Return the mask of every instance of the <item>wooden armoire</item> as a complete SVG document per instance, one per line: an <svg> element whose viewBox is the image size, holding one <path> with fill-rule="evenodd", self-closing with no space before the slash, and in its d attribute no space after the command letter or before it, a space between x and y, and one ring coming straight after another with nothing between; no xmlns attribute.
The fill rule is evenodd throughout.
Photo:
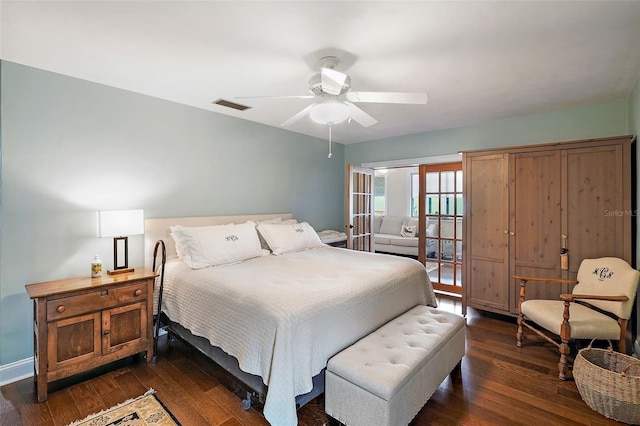
<svg viewBox="0 0 640 426"><path fill-rule="evenodd" d="M519 284L512 275L567 278L575 279L581 259L608 256L623 258L632 265L632 215L631 207L632 187L631 174L632 154L631 135L608 138L463 152L464 198L463 257L463 305L507 315L517 315ZM527 298L556 299L562 293L570 292L569 287L541 282L527 285ZM560 264L563 248L568 258L567 269Z"/></svg>

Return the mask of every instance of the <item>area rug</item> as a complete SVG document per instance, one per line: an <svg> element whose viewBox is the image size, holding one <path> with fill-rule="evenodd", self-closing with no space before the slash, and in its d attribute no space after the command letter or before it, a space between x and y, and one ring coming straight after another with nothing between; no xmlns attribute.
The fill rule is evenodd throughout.
<svg viewBox="0 0 640 426"><path fill-rule="evenodd" d="M128 400L116 406L95 414L93 414L84 419L72 423L67 426L181 426L177 421L155 396L155 391L151 389L142 396Z"/></svg>

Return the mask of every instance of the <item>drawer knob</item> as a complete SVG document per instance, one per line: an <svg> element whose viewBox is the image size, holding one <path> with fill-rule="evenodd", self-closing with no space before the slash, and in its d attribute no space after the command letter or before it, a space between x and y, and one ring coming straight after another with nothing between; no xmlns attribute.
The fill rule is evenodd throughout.
<svg viewBox="0 0 640 426"><path fill-rule="evenodd" d="M109 330L105 330L104 333L105 337L107 335L109 335L110 331Z"/></svg>
<svg viewBox="0 0 640 426"><path fill-rule="evenodd" d="M59 305L56 309L57 312L59 313L63 313L66 309L67 308L63 305Z"/></svg>
<svg viewBox="0 0 640 426"><path fill-rule="evenodd" d="M142 294L142 290L141 289L137 289L136 291L135 289L134 296L140 296Z"/></svg>

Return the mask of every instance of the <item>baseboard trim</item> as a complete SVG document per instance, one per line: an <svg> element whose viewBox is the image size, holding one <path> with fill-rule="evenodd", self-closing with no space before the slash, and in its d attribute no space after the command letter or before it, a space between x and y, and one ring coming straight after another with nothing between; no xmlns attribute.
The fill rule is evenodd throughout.
<svg viewBox="0 0 640 426"><path fill-rule="evenodd" d="M0 386L2 386L27 378L34 376L34 357L28 358L4 365L0 365Z"/></svg>

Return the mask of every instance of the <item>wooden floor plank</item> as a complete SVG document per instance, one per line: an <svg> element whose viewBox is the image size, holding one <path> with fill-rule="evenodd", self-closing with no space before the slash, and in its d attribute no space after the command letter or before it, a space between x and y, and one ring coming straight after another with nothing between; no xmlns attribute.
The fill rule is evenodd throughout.
<svg viewBox="0 0 640 426"><path fill-rule="evenodd" d="M127 397L122 389L118 385L114 379L114 374L107 373L90 380L95 390L100 396L106 408L109 408L118 404L126 400Z"/></svg>
<svg viewBox="0 0 640 426"><path fill-rule="evenodd" d="M210 398L216 401L235 418L239 420L244 426L266 426L269 424L259 411L256 411L253 407L247 410L244 410L239 402L239 397L223 386L218 386L205 392Z"/></svg>
<svg viewBox="0 0 640 426"><path fill-rule="evenodd" d="M453 425L477 426L516 425L530 426L535 424L607 426L620 424L593 411L583 402L573 381L560 381L557 376L558 352L553 346L530 337L523 348L517 348L515 342L516 325L514 320L469 309L467 320L467 351L460 371L446 378L412 422L410 426ZM33 379L26 379L0 388L12 423L0 422L1 426L61 425L86 416L88 411L98 411L142 394L149 388L155 389L158 397L184 426L263 426L268 425L261 412L262 406L258 403L246 411L242 409L241 399L244 395L241 386L229 379L228 373L202 356L199 352L180 342L173 348L169 348L162 344L157 364L149 364L143 359L133 359L88 378L83 377L50 389L48 402L37 404ZM320 396L298 410L299 426L319 426L327 424L328 419L324 411L324 397ZM459 305L445 302L440 304L442 309L460 309Z"/></svg>
<svg viewBox="0 0 640 426"><path fill-rule="evenodd" d="M54 426L65 426L76 420L84 417L77 408L69 390L70 389L64 389L50 394L46 403L49 407Z"/></svg>
<svg viewBox="0 0 640 426"><path fill-rule="evenodd" d="M207 423L212 426L217 426L229 420L233 416L218 403L216 399L210 397L206 392L220 385L211 378L186 359L178 359L164 369L165 373L163 377L174 389L174 393L180 394L182 403L187 406L194 408L202 418L206 419ZM208 386L201 385L206 382Z"/></svg>
<svg viewBox="0 0 640 426"><path fill-rule="evenodd" d="M88 381L79 383L70 387L69 390L75 404L79 412L79 417L83 418L91 414L93 414L108 408L112 405L106 405L92 383Z"/></svg>

